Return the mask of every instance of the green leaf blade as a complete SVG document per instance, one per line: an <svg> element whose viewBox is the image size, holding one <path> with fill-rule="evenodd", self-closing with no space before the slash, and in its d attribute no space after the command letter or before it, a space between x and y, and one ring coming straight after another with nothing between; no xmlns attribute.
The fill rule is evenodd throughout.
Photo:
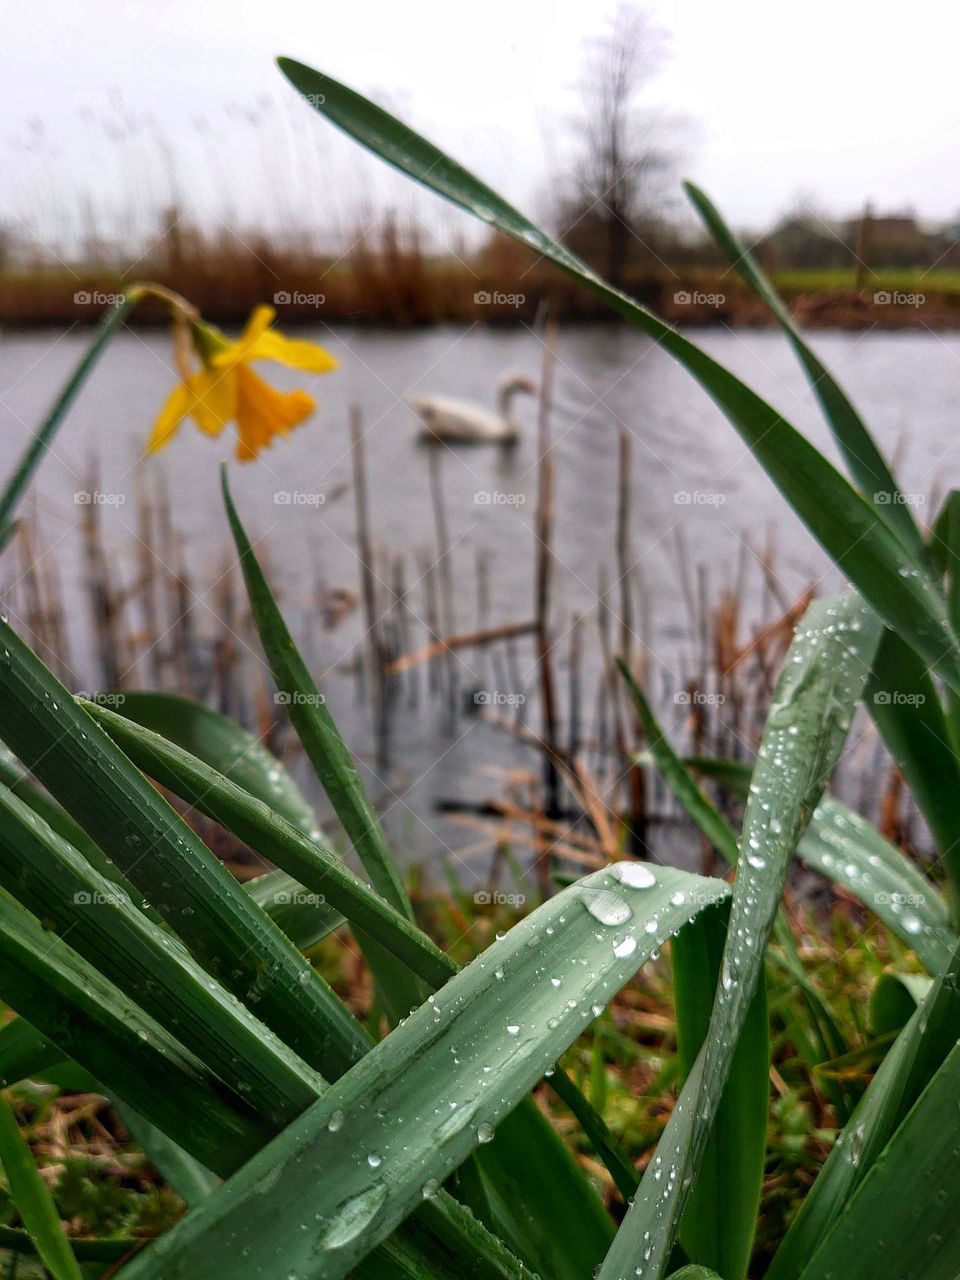
<svg viewBox="0 0 960 1280"><path fill-rule="evenodd" d="M728 933L708 1033L630 1208L600 1271L600 1280L659 1280L665 1273L694 1178L698 1174L735 1051L762 978L764 954L775 919L790 859L807 825L849 731L851 716L868 676L880 634L879 623L854 592L813 604L800 622L777 686L753 775L742 836Z"/></svg>
<svg viewBox="0 0 960 1280"><path fill-rule="evenodd" d="M6 622L0 621L0 736L95 843L106 853L186 944L195 958L303 1059L327 1078L346 1069L368 1042L362 1028L267 915L259 910L222 864L51 673Z"/></svg>
<svg viewBox="0 0 960 1280"><path fill-rule="evenodd" d="M152 1259L149 1251L134 1264L130 1280L183 1280L201 1275L210 1251L229 1238L240 1253L234 1280L288 1267L304 1279L341 1277L419 1202L423 1186L455 1169L488 1136L600 1008L652 953L695 912L726 897L727 886L666 868L620 863L561 892L515 927L386 1038L315 1107L169 1235L167 1247ZM322 1170L337 1168L337 1180L324 1179ZM276 1240L284 1242L282 1258L276 1255ZM278 1214L287 1229L276 1228Z"/></svg>

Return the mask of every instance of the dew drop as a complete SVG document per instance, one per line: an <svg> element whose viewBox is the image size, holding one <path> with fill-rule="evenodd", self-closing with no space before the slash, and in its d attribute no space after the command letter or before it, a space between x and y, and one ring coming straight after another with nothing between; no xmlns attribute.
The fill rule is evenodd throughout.
<svg viewBox="0 0 960 1280"><path fill-rule="evenodd" d="M638 862L620 861L613 864L609 869L611 875L629 888L638 889L650 888L656 884L656 878L646 865Z"/></svg>
<svg viewBox="0 0 960 1280"><path fill-rule="evenodd" d="M594 918L604 925L613 926L624 924L632 917L633 912L629 905L620 897L616 894L605 890L589 890L584 892L584 901L587 909Z"/></svg>

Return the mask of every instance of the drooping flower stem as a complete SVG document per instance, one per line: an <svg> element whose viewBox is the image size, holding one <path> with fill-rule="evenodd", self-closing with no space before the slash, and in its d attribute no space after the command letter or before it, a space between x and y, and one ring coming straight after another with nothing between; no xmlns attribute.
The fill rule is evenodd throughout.
<svg viewBox="0 0 960 1280"><path fill-rule="evenodd" d="M161 286L148 283L139 283L130 287L116 306L103 317L89 346L56 399L49 413L31 438L15 470L0 495L0 553L7 546L17 527L13 515L35 472L45 456L58 429L83 384L106 346L134 307L147 296L157 298L167 305L173 317L193 322L198 314L193 306L179 295Z"/></svg>

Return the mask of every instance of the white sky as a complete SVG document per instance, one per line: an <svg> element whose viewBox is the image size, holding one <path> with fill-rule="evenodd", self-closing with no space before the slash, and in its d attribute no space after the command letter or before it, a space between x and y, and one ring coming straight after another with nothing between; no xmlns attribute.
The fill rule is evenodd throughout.
<svg viewBox="0 0 960 1280"><path fill-rule="evenodd" d="M376 191L375 162L354 155L285 91L271 58L285 52L386 100L405 117L528 208L535 208L551 164L567 144L566 122L575 110L582 38L601 29L613 5L599 0L489 0L469 5L450 0L348 0L30 0L6 6L0 54L0 146L5 182L0 193L0 217L12 212L43 228L77 192L127 218L131 202L153 203L165 183L81 116L78 104L91 101L101 117L110 115L112 101L137 118L153 117L176 153L177 186L199 209L219 204L252 219L268 195L274 209L317 199L316 179L330 183L342 203L347 192ZM914 0L909 6L808 0L801 7L760 0L652 0L647 6L671 34L671 59L648 93L649 101L694 122L681 174L700 182L739 227L760 227L806 192L838 215L858 211L868 196L880 210L910 206L929 219L949 218L958 212L960 7L940 0ZM268 98L284 121L255 129L235 123L237 107L258 113ZM300 163L306 147L320 151L312 169ZM43 120L43 138L29 132L29 120Z"/></svg>

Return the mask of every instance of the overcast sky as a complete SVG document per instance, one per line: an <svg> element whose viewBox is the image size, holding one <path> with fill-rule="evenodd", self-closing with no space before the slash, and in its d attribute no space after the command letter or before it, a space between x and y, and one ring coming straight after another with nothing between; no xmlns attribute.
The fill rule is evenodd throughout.
<svg viewBox="0 0 960 1280"><path fill-rule="evenodd" d="M541 199L549 169L568 145L583 39L602 30L613 6L600 0L485 0L478 5L445 0L356 0L335 4L307 0L31 0L6 6L0 54L0 139L5 177L0 209L51 228L54 211L83 191L94 206L155 201L166 183L199 208L217 204L249 219L268 199L291 208L316 196L316 181L330 181L341 201L370 181L376 164L333 141L331 129L285 92L271 59L285 52L378 96L529 209ZM646 97L659 108L689 118L683 173L702 184L740 228L758 228L806 192L838 215L858 211L867 197L881 210L911 205L924 217L943 220L958 213L960 7L935 0L880 6L815 0L791 7L766 0L654 0L646 6L670 34L670 57ZM108 118L117 108L137 124L134 141L109 138ZM173 151L163 170L153 136L161 136ZM300 166L307 145L318 150L309 167ZM260 124L242 120L246 108Z"/></svg>

